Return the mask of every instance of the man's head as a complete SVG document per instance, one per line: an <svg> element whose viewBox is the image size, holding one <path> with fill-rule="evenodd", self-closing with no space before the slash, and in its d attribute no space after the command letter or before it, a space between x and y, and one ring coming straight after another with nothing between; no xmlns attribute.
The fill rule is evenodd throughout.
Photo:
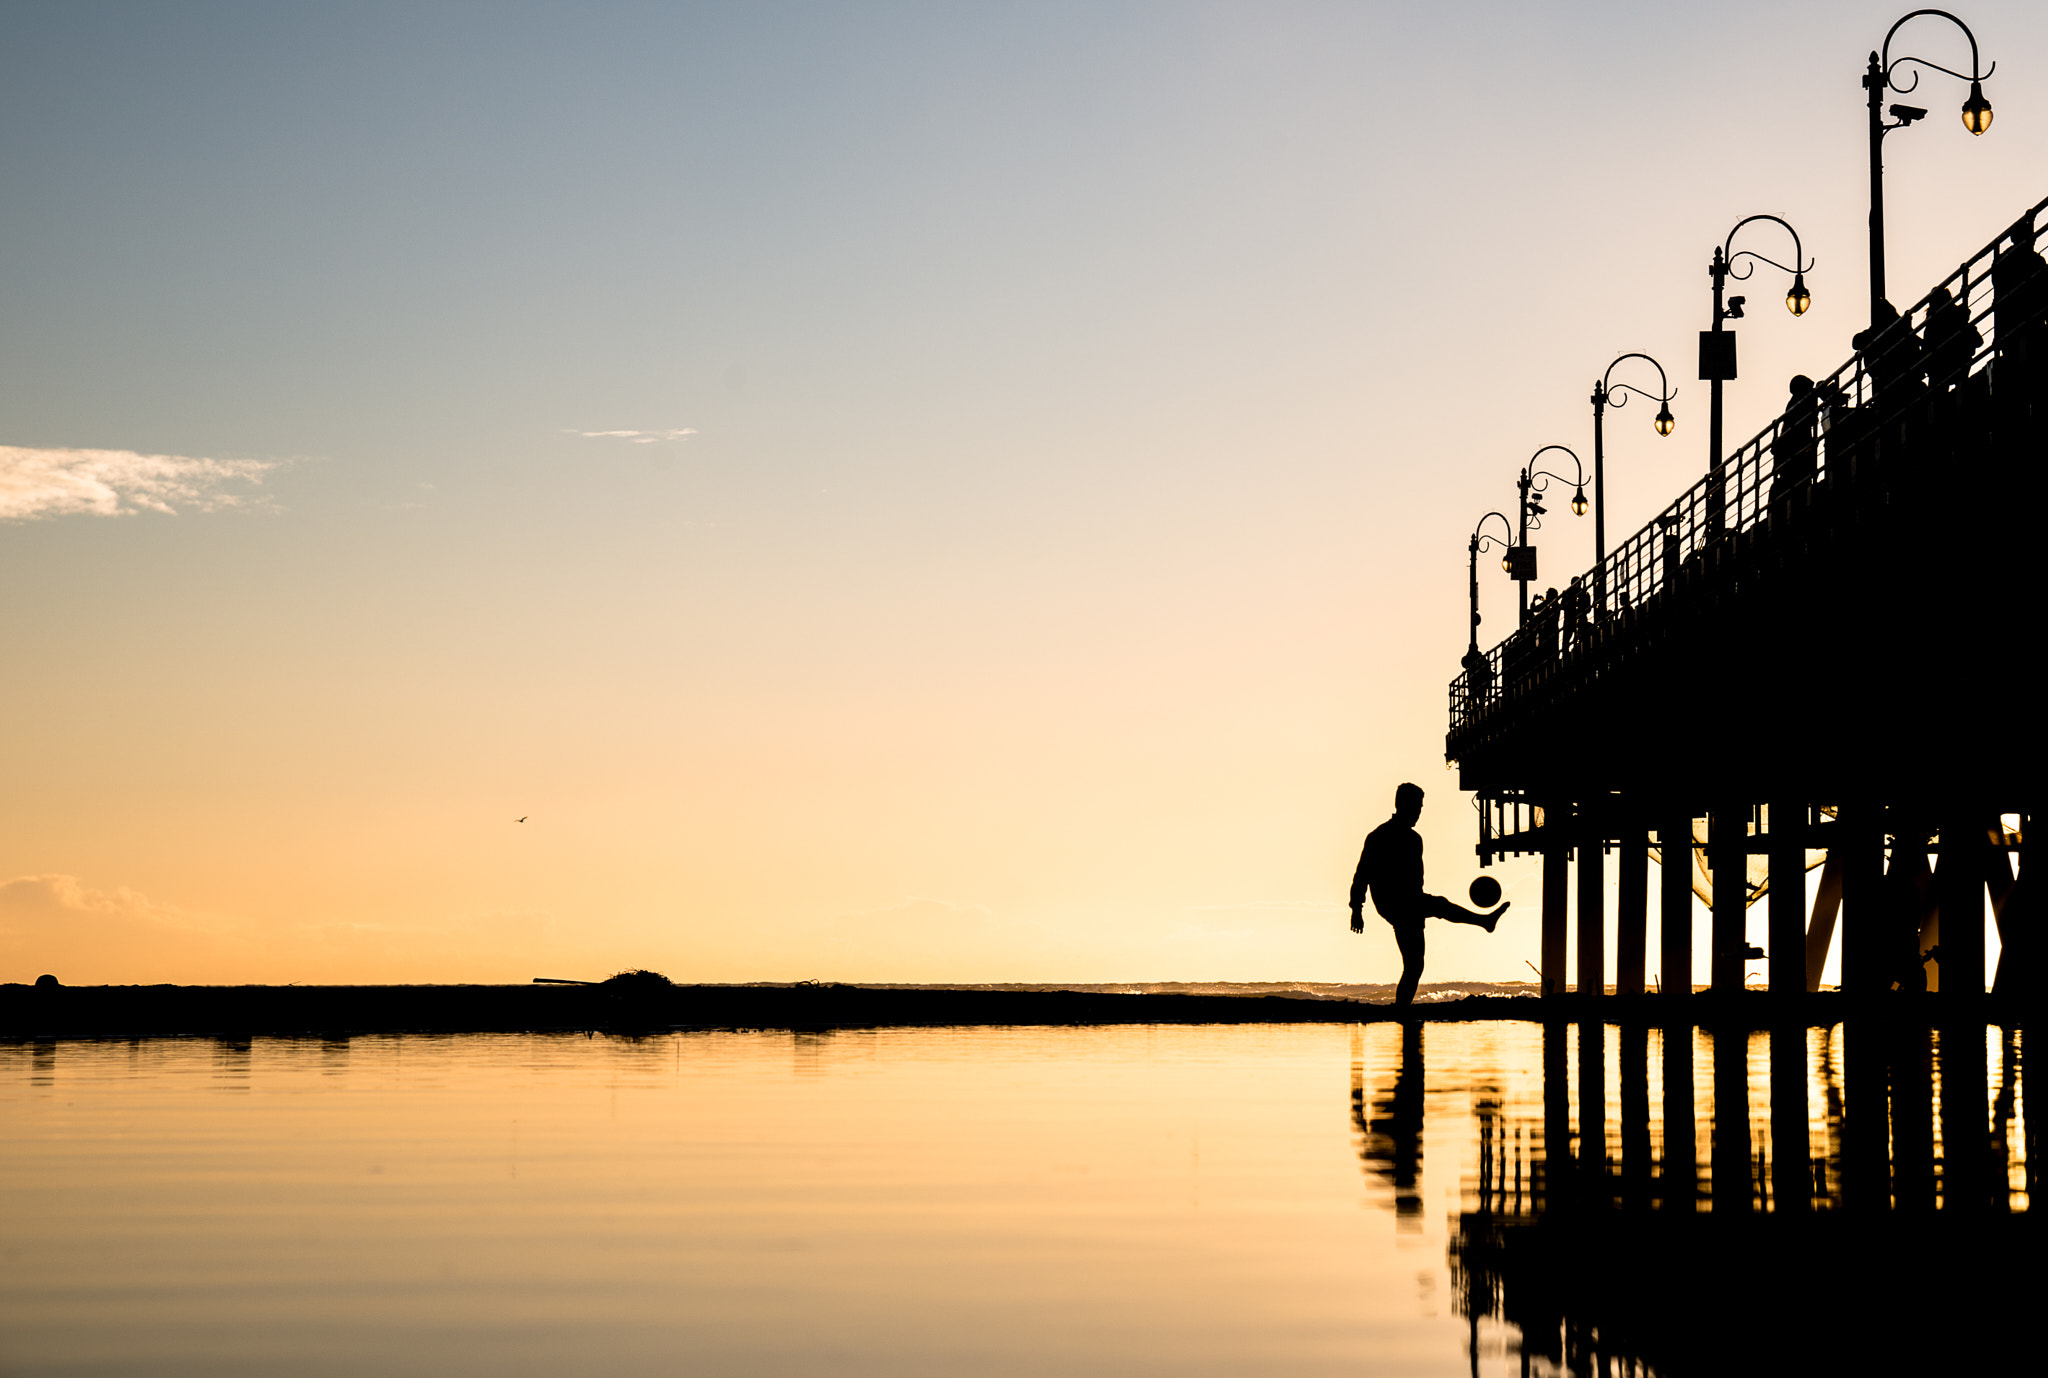
<svg viewBox="0 0 2048 1378"><path fill-rule="evenodd" d="M1423 806L1424 792L1420 787L1412 783L1403 783L1397 789L1395 797L1395 817L1410 826L1418 819Z"/></svg>

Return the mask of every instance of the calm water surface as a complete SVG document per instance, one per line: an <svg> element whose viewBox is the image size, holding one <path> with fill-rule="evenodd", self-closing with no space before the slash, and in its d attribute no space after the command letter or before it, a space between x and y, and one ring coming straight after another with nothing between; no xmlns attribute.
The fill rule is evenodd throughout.
<svg viewBox="0 0 2048 1378"><path fill-rule="evenodd" d="M1401 1028L1330 1025L499 1036L0 1044L0 1371L12 1374L1516 1373L1582 1366L1600 1324L1519 1301L1522 1227L1574 1200L1578 1219L1827 1215L1858 1191L1853 1128L1845 1154L1840 1031L1712 1036L1610 1028L1581 1046L1575 1030L1497 1023ZM2033 1180L2015 1034L1990 1029L1979 1048L1925 1033L1885 1065L1927 1066L1929 1091L1894 1096L1881 1210L1971 1208L2024 1220ZM1969 1171L1945 1145L1967 1119Z"/></svg>

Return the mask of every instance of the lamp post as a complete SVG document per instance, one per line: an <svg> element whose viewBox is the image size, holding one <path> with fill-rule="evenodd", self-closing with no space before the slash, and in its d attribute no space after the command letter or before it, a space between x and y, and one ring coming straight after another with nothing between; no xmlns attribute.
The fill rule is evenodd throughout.
<svg viewBox="0 0 2048 1378"><path fill-rule="evenodd" d="M1716 248L1709 269L1713 292L1713 316L1711 330L1700 332L1700 379L1710 382L1710 477L1715 481L1710 491L1707 518L1710 538L1719 534L1724 522L1721 500L1723 473L1723 382L1737 377L1735 336L1723 330L1725 320L1742 318L1745 296L1723 297L1727 278L1746 280L1754 270L1751 266L1735 272L1736 260L1748 257L1793 274L1793 283L1786 296L1787 309L1796 317L1804 314L1812 301L1802 274L1815 265L1805 261L1798 234L1789 223L1774 215L1760 214L1738 220L1722 245ZM1733 241L1745 225L1759 221L1779 223L1793 238L1795 264L1788 266L1750 250L1733 251Z"/></svg>
<svg viewBox="0 0 2048 1378"><path fill-rule="evenodd" d="M1626 394L1632 392L1647 399L1660 401L1660 410L1653 420L1654 429L1661 436L1669 436L1676 425L1668 403L1675 397L1661 364L1646 353L1625 353L1614 360L1594 387L1591 399L1594 413L1594 496L1596 563L1596 603L1604 616L1606 608L1604 517L1604 445L1603 426L1604 412L1610 403L1618 408L1626 404ZM1641 358L1657 369L1660 380L1658 393L1654 395L1626 383L1612 383L1612 373L1621 363L1630 358Z"/></svg>
<svg viewBox="0 0 2048 1378"><path fill-rule="evenodd" d="M1476 572L1478 555L1489 541L1507 548L1514 535L1506 517L1497 511L1488 511L1475 527L1470 539L1468 551L1468 577L1470 604L1468 651L1462 663L1469 673L1485 663L1479 649L1477 632L1481 621L1479 606L1479 588ZM1495 536L1482 530L1489 518L1501 521L1505 538ZM1503 560L1504 569L1508 567L1508 560Z"/></svg>
<svg viewBox="0 0 2048 1378"><path fill-rule="evenodd" d="M1990 127L1994 113L1980 85L1996 67L1980 71L1978 47L1973 33L1964 22L1944 9L1917 9L1900 18L1888 31L1881 50L1872 52L1861 84L1867 93L1870 185L1869 250L1871 329L1880 326L1880 303L1886 301L1884 210L1882 176L1882 140L1886 133L1907 127L1929 113L1923 108L1894 104L1888 108L1896 123L1884 123L1883 98L1887 88L1903 94L1916 90L1920 74L1911 72L1911 84L1898 84L1899 69L1911 63L1970 82L1970 95L1960 110L1964 127L1974 135L1982 135ZM1899 30L1910 20L1924 15L1946 19L1962 31L1971 46L1971 72L1967 75L1914 56L1890 59L1889 45Z"/></svg>
<svg viewBox="0 0 2048 1378"><path fill-rule="evenodd" d="M1588 508L1584 487L1583 465L1575 453L1563 445L1547 445L1535 452L1518 477L1520 523L1517 548L1511 555L1510 569L1520 586L1520 625L1526 625L1528 618L1528 586L1536 577L1535 563L1528 539L1532 517L1538 530L1546 510L1539 499L1547 490L1547 480L1566 481L1563 476L1534 468L1536 461L1549 450L1558 450L1572 457L1575 466L1574 493L1571 504L1574 515L1583 516Z"/></svg>

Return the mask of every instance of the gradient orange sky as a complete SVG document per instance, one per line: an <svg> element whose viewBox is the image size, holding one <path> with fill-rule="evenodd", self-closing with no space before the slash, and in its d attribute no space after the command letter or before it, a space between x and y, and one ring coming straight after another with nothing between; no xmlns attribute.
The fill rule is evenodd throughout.
<svg viewBox="0 0 2048 1378"><path fill-rule="evenodd" d="M1789 374L1835 367L1864 318L1862 59L1904 7L1809 5L766 7L70 6L11 10L0 54L0 589L10 672L0 679L0 979L74 982L511 980L652 966L683 980L1388 980L1400 965L1387 934L1348 935L1342 900L1359 844L1405 778L1424 785L1432 888L1459 894L1474 872L1472 811L1442 763L1445 691L1464 645L1464 539L1539 445L1590 447L1589 385L1618 351L1653 352L1680 382L1676 436L1623 412L1609 432L1611 542L1639 525L1705 468L1704 386L1690 380L1711 248L1746 214L1785 215L1817 259L1811 313L1795 322L1756 285L1728 416L1734 441L1774 412ZM2048 9L1995 2L1964 11L1993 60L1994 130L1970 139L1946 77L1922 87L1934 115L1888 147L1893 296L1912 299L2048 190ZM1534 867L1500 869L1515 907L1499 933L1433 932L1430 978L1517 979L1537 953ZM1556 583L1591 561L1591 523L1554 518L1539 545ZM1487 569L1485 640L1512 625L1512 585ZM1920 20L1912 50L1956 66L1961 40Z"/></svg>

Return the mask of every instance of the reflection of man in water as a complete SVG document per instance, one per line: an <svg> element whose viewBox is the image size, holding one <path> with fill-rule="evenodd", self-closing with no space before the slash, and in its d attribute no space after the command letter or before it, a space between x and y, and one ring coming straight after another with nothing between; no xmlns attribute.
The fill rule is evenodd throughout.
<svg viewBox="0 0 2048 1378"><path fill-rule="evenodd" d="M1395 1002L1397 1008L1407 1008L1416 993L1424 963L1424 921L1429 917L1476 925L1492 932L1507 903L1484 915L1446 899L1424 893L1423 843L1414 827L1422 808L1424 794L1420 787L1406 782L1397 788L1394 815L1368 835L1351 885L1350 900L1352 932L1363 932L1362 906L1369 889L1377 912L1393 927L1404 964Z"/></svg>
<svg viewBox="0 0 2048 1378"><path fill-rule="evenodd" d="M1398 1230L1419 1229L1424 1203L1420 1190L1425 1104L1425 1079L1421 1022L1409 1022L1403 1030L1401 1057L1391 1088L1367 1106L1360 1066L1353 1063L1352 1118L1359 1135L1359 1153L1369 1176L1386 1182L1393 1188Z"/></svg>

